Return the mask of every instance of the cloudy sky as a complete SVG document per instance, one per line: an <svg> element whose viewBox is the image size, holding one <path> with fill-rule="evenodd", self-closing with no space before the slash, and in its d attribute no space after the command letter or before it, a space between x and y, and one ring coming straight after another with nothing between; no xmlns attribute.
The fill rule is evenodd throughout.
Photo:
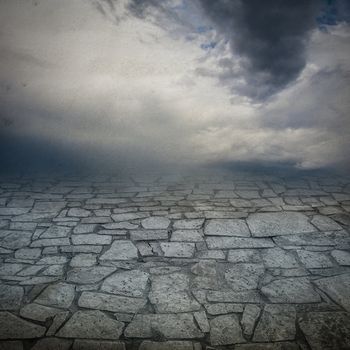
<svg viewBox="0 0 350 350"><path fill-rule="evenodd" d="M296 168L313 169L328 167L347 167L349 162L350 136L350 8L348 0L301 0L289 1L267 0L36 0L0 0L0 107L0 151L3 167L51 163L56 164L70 160L87 164L108 164L118 167L132 167L136 164L168 165L235 164L242 162L252 164L287 164Z"/></svg>

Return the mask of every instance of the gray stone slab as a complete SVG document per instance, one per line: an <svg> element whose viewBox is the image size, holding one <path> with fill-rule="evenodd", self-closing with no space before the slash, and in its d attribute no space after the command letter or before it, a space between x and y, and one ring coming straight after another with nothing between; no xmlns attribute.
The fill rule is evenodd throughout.
<svg viewBox="0 0 350 350"><path fill-rule="evenodd" d="M265 270L263 265L259 264L239 263L234 265L230 266L225 269L225 279L233 291L237 291L238 292L246 290L257 289L259 281Z"/></svg>
<svg viewBox="0 0 350 350"><path fill-rule="evenodd" d="M19 309L24 293L23 287L17 286L3 284L0 284L0 310L15 310Z"/></svg>
<svg viewBox="0 0 350 350"><path fill-rule="evenodd" d="M117 240L112 243L112 244L110 248L99 258L102 260L128 260L137 259L138 257L138 252L136 247L131 241L125 240Z"/></svg>
<svg viewBox="0 0 350 350"><path fill-rule="evenodd" d="M277 341L294 340L296 333L295 321L296 317L296 311L294 306L290 305L275 305L267 304L264 309L262 315L254 332L253 341L260 342L268 342Z"/></svg>
<svg viewBox="0 0 350 350"><path fill-rule="evenodd" d="M148 340L144 341L140 344L139 350L200 350L201 348L200 343L195 343L195 344L189 341L167 341L159 342L147 341Z"/></svg>
<svg viewBox="0 0 350 350"><path fill-rule="evenodd" d="M203 236L202 230L187 230L179 229L181 230L176 230L172 233L171 237L171 241L184 242L200 242L204 241Z"/></svg>
<svg viewBox="0 0 350 350"><path fill-rule="evenodd" d="M231 313L243 313L244 309L244 304L226 303L214 303L212 304L204 304L204 306L208 314L213 315L219 315Z"/></svg>
<svg viewBox="0 0 350 350"><path fill-rule="evenodd" d="M328 296L345 309L350 312L350 274L343 274L341 275L324 278L314 281L318 288L325 292Z"/></svg>
<svg viewBox="0 0 350 350"><path fill-rule="evenodd" d="M56 283L58 284L51 285L45 288L45 289L35 300L36 303L53 307L64 308L69 308L73 301L75 294L75 286L70 284L64 283Z"/></svg>
<svg viewBox="0 0 350 350"><path fill-rule="evenodd" d="M301 233L312 232L316 229L310 224L307 216L301 213L293 212L277 212L275 213L260 213L252 214L247 218L247 222L250 229L254 237L263 237L280 236Z"/></svg>
<svg viewBox="0 0 350 350"><path fill-rule="evenodd" d="M57 314L61 312L63 310L56 308L54 308L34 303L30 303L23 306L20 311L20 316L24 317L25 318L37 321L45 322L47 319L52 318Z"/></svg>
<svg viewBox="0 0 350 350"><path fill-rule="evenodd" d="M73 346L73 350L126 350L125 343L120 341L103 341L97 340L75 340Z"/></svg>
<svg viewBox="0 0 350 350"><path fill-rule="evenodd" d="M130 270L132 271L117 272L105 279L101 287L101 290L110 293L123 295L133 297L143 297L146 288L149 276L149 274L145 272L138 270Z"/></svg>
<svg viewBox="0 0 350 350"><path fill-rule="evenodd" d="M227 345L246 342L245 338L243 337L242 332L239 321L237 315L223 315L214 318L210 320L210 343L215 346L218 345Z"/></svg>
<svg viewBox="0 0 350 350"><path fill-rule="evenodd" d="M249 304L245 306L243 314L240 322L241 324L244 335L248 337L251 337L253 333L255 325L258 319L261 310L259 306L253 304Z"/></svg>
<svg viewBox="0 0 350 350"><path fill-rule="evenodd" d="M93 284L99 282L114 272L117 269L113 267L99 266L95 266L91 267L74 268L67 273L67 281L78 284Z"/></svg>
<svg viewBox="0 0 350 350"><path fill-rule="evenodd" d="M193 257L195 249L195 247L194 243L189 243L175 242L163 243L163 241L160 245L165 257L185 258L189 258Z"/></svg>
<svg viewBox="0 0 350 350"><path fill-rule="evenodd" d="M26 321L6 311L4 312L0 312L0 339L26 339L39 338L43 336L46 332L46 328L42 326Z"/></svg>
<svg viewBox="0 0 350 350"><path fill-rule="evenodd" d="M229 236L248 237L250 236L250 232L244 220L238 219L213 219L208 222L205 226L204 231L205 235L216 236Z"/></svg>
<svg viewBox="0 0 350 350"><path fill-rule="evenodd" d="M316 215L312 217L311 223L315 226L321 231L329 231L342 230L342 226L341 226L336 222L332 219L324 215Z"/></svg>
<svg viewBox="0 0 350 350"><path fill-rule="evenodd" d="M112 237L108 235L104 235L96 234L90 233L92 234L73 234L71 238L74 245L110 245L112 242Z"/></svg>
<svg viewBox="0 0 350 350"><path fill-rule="evenodd" d="M343 250L333 250L331 253L332 256L336 261L339 265L346 266L350 266L350 252Z"/></svg>
<svg viewBox="0 0 350 350"><path fill-rule="evenodd" d="M43 232L40 236L41 239L48 238L56 238L67 237L71 230L71 228L69 227L56 225L52 225Z"/></svg>
<svg viewBox="0 0 350 350"><path fill-rule="evenodd" d="M0 240L0 246L7 249L18 249L29 246L29 245L31 241L32 233L27 231L10 231L2 230L1 234L5 233L5 237L4 235Z"/></svg>
<svg viewBox="0 0 350 350"><path fill-rule="evenodd" d="M32 350L69 350L72 344L72 341L67 339L51 338L45 338L38 340L35 345L30 349Z"/></svg>
<svg viewBox="0 0 350 350"><path fill-rule="evenodd" d="M187 230L187 229L191 230L192 229L199 229L203 226L204 220L205 219L181 219L183 220L178 220L174 221L173 228L176 230L183 229Z"/></svg>
<svg viewBox="0 0 350 350"><path fill-rule="evenodd" d="M167 240L168 238L168 231L166 230L131 230L130 233L131 240L136 241L159 240Z"/></svg>
<svg viewBox="0 0 350 350"><path fill-rule="evenodd" d="M233 303L260 303L262 300L260 295L258 291L252 290L247 290L242 292L238 292L223 290L225 291L208 291L207 296L208 301L212 302Z"/></svg>
<svg viewBox="0 0 350 350"><path fill-rule="evenodd" d="M103 310L112 312L131 313L136 313L146 305L147 300L143 298L136 298L121 296L107 294L103 293L95 292L83 292L81 296L78 301L78 304L80 307L92 309Z"/></svg>
<svg viewBox="0 0 350 350"><path fill-rule="evenodd" d="M261 292L273 303L313 303L320 302L321 300L320 296L315 290L308 279L304 277L299 277L297 278L287 278L275 280L261 288Z"/></svg>
<svg viewBox="0 0 350 350"><path fill-rule="evenodd" d="M321 252L317 252L302 250L297 250L297 253L302 264L307 268L325 268L332 267L333 265L332 261L325 254Z"/></svg>
<svg viewBox="0 0 350 350"><path fill-rule="evenodd" d="M58 337L69 338L104 339L118 339L122 333L124 327L124 323L116 320L112 319L102 312L97 310L92 311L79 311L75 312L72 316L60 330L57 334Z"/></svg>
<svg viewBox="0 0 350 350"><path fill-rule="evenodd" d="M179 314L140 314L136 315L130 324L126 328L124 332L125 337L130 338L156 338L160 335L168 339L195 339L204 337L204 333L202 333L196 325L192 314L186 313Z"/></svg>
<svg viewBox="0 0 350 350"><path fill-rule="evenodd" d="M268 268L295 268L299 267L299 265L294 256L289 252L280 248L275 248L271 249L265 249L261 251L262 258L265 266Z"/></svg>
<svg viewBox="0 0 350 350"><path fill-rule="evenodd" d="M254 238L232 237L209 237L205 239L209 249L223 249L246 248L265 248L274 247L275 245L270 238Z"/></svg>
<svg viewBox="0 0 350 350"><path fill-rule="evenodd" d="M141 221L141 224L143 228L148 229L166 229L168 228L170 224L170 220L168 218L164 217L156 216L151 216L153 217L146 218Z"/></svg>

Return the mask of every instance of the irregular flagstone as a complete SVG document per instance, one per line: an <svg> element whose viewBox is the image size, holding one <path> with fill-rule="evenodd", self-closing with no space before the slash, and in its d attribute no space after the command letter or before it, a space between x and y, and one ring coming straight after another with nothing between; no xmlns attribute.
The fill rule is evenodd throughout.
<svg viewBox="0 0 350 350"><path fill-rule="evenodd" d="M301 261L306 268L323 268L332 267L333 265L332 261L323 253L303 250L297 250L297 253Z"/></svg>
<svg viewBox="0 0 350 350"><path fill-rule="evenodd" d="M100 260L128 260L137 259L138 257L138 251L136 247L131 241L125 240L117 240L112 243L112 244L110 248L100 257Z"/></svg>
<svg viewBox="0 0 350 350"><path fill-rule="evenodd" d="M239 292L229 291L225 290L227 291L208 291L207 296L208 301L212 302L233 303L260 303L261 299L260 295L257 291L253 290L248 290Z"/></svg>
<svg viewBox="0 0 350 350"><path fill-rule="evenodd" d="M130 234L131 240L135 241L154 240L167 240L168 238L168 234L167 230L132 230L134 231L130 231Z"/></svg>
<svg viewBox="0 0 350 350"><path fill-rule="evenodd" d="M122 322L112 319L100 311L95 310L93 311L78 311L72 315L72 316L60 330L57 334L58 337L68 338L105 339L119 339L123 329L124 325Z"/></svg>
<svg viewBox="0 0 350 350"><path fill-rule="evenodd" d="M264 309L253 336L253 341L260 342L285 341L283 340L294 340L296 332L295 322L296 316L296 311L294 306L290 305L277 305L267 304Z"/></svg>
<svg viewBox="0 0 350 350"><path fill-rule="evenodd" d="M237 249L233 250L229 250L227 259L229 262L236 263L249 263L247 262L254 263L258 263L262 261L260 254L260 251L257 249Z"/></svg>
<svg viewBox="0 0 350 350"><path fill-rule="evenodd" d="M56 225L52 225L41 234L40 237L41 239L46 238L54 238L67 237L72 228L69 227Z"/></svg>
<svg viewBox="0 0 350 350"><path fill-rule="evenodd" d="M126 328L124 332L125 337L130 338L155 338L159 336L159 334L168 339L186 339L201 338L205 335L200 331L196 325L192 314L184 313L178 314L146 314L144 315L140 314L136 315L130 324Z"/></svg>
<svg viewBox="0 0 350 350"><path fill-rule="evenodd" d="M205 235L218 236L235 236L248 237L250 236L250 232L244 220L238 219L214 219L209 221L209 222L205 227L204 231Z"/></svg>
<svg viewBox="0 0 350 350"><path fill-rule="evenodd" d="M295 258L291 253L280 248L274 248L270 249L262 250L261 253L264 264L267 268L295 268L299 266L299 265Z"/></svg>
<svg viewBox="0 0 350 350"><path fill-rule="evenodd" d="M342 226L341 226L336 222L332 219L326 216L322 215L316 215L312 217L311 223L315 226L321 231L325 231L342 230Z"/></svg>
<svg viewBox="0 0 350 350"><path fill-rule="evenodd" d="M275 280L261 288L261 292L273 303L313 303L322 301L319 295L315 290L308 279L304 277L298 278L287 278Z"/></svg>
<svg viewBox="0 0 350 350"><path fill-rule="evenodd" d="M113 267L99 266L95 266L91 267L74 268L67 273L67 281L74 283L81 284L93 284L99 282L106 277L114 272L117 269Z"/></svg>
<svg viewBox="0 0 350 350"><path fill-rule="evenodd" d="M61 312L56 314L54 317L50 327L46 333L46 336L53 336L65 321L68 319L69 315L69 311L63 311Z"/></svg>
<svg viewBox="0 0 350 350"><path fill-rule="evenodd" d="M174 273L172 274L152 276L152 283L151 290L149 294L149 299L152 304L154 304L158 313L174 313L196 311L200 309L200 305L189 293L189 276L181 273Z"/></svg>
<svg viewBox="0 0 350 350"><path fill-rule="evenodd" d="M210 326L205 311L199 311L201 312L196 312L194 313L194 317L200 329L203 333L208 333L210 330Z"/></svg>
<svg viewBox="0 0 350 350"><path fill-rule="evenodd" d="M69 308L73 301L75 293L75 286L70 284L62 283L58 283L53 285L48 286L35 300L36 303L53 307L64 308Z"/></svg>
<svg viewBox="0 0 350 350"><path fill-rule="evenodd" d="M83 292L81 296L78 301L78 305L81 307L93 309L109 311L114 312L131 313L135 313L137 312L146 305L146 299L140 298L136 298L106 294L102 293L94 292Z"/></svg>
<svg viewBox="0 0 350 350"><path fill-rule="evenodd" d="M244 305L242 304L222 303L216 303L212 304L204 304L204 306L208 314L213 315L218 315L232 313L243 313L244 309Z"/></svg>
<svg viewBox="0 0 350 350"><path fill-rule="evenodd" d="M146 229L166 229L168 228L170 224L170 220L168 218L164 217L161 217L153 216L142 220L141 223L142 227Z"/></svg>
<svg viewBox="0 0 350 350"><path fill-rule="evenodd" d="M173 232L171 236L171 241L186 242L201 242L205 239L203 239L203 235L201 230L177 230Z"/></svg>
<svg viewBox="0 0 350 350"><path fill-rule="evenodd" d="M46 332L46 328L24 320L8 312L0 312L0 339L24 339L39 338L43 336Z"/></svg>
<svg viewBox="0 0 350 350"><path fill-rule="evenodd" d="M15 310L19 309L24 293L24 291L22 287L18 286L14 286L10 285L0 284L0 310Z"/></svg>
<svg viewBox="0 0 350 350"><path fill-rule="evenodd" d="M339 265L350 266L350 252L342 250L333 250L331 253L332 257L336 260Z"/></svg>
<svg viewBox="0 0 350 350"><path fill-rule="evenodd" d="M147 340L142 342L139 348L139 350L198 350L202 349L199 343L196 345L189 341L171 341L159 342L147 341Z"/></svg>
<svg viewBox="0 0 350 350"><path fill-rule="evenodd" d="M75 234L71 236L73 244L78 245L110 245L112 241L112 237L107 235L94 234L93 233L89 234Z"/></svg>
<svg viewBox="0 0 350 350"><path fill-rule="evenodd" d="M252 304L249 304L245 306L241 321L240 321L242 328L244 334L249 337L253 334L253 331L257 320L260 314L260 307L256 305Z"/></svg>
<svg viewBox="0 0 350 350"><path fill-rule="evenodd" d="M304 315L299 322L299 326L312 350L331 350L350 349L350 314L343 312L311 312Z"/></svg>
<svg viewBox="0 0 350 350"><path fill-rule="evenodd" d="M239 322L237 315L222 315L224 316L219 316L210 320L210 343L215 346L216 345L226 345L246 342L245 338L243 337Z"/></svg>
<svg viewBox="0 0 350 350"><path fill-rule="evenodd" d="M280 236L301 233L312 232L316 230L309 222L307 216L301 213L293 212L277 212L275 213L260 213L252 214L247 218L247 222L250 229L254 237L263 237Z"/></svg>
<svg viewBox="0 0 350 350"><path fill-rule="evenodd" d="M90 267L96 265L96 255L94 254L79 254L77 255L76 255L71 259L70 264L71 267Z"/></svg>
<svg viewBox="0 0 350 350"><path fill-rule="evenodd" d="M20 313L21 316L29 319L43 322L47 320L48 318L52 318L53 317L61 311L60 309L49 307L34 303L33 303L25 305L21 308Z"/></svg>
<svg viewBox="0 0 350 350"><path fill-rule="evenodd" d="M37 343L30 349L33 350L66 350L70 349L72 343L73 342L67 339L49 338L45 338L37 341Z"/></svg>
<svg viewBox="0 0 350 350"><path fill-rule="evenodd" d="M160 246L163 252L165 257L189 258L193 257L195 249L195 245L192 243L172 242L168 242L170 243L160 243Z"/></svg>
<svg viewBox="0 0 350 350"><path fill-rule="evenodd" d="M0 344L0 350L23 350L23 346L22 341L1 341Z"/></svg>
<svg viewBox="0 0 350 350"><path fill-rule="evenodd" d="M73 346L72 350L126 350L124 342L118 341L106 341L84 340L75 340Z"/></svg>
<svg viewBox="0 0 350 350"><path fill-rule="evenodd" d="M11 249L19 249L25 247L29 245L31 241L32 233L27 231L2 231L2 233L6 233L4 237L0 239L0 246L4 248Z"/></svg>
<svg viewBox="0 0 350 350"><path fill-rule="evenodd" d="M30 208L16 208L10 207L12 208L6 207L0 207L0 216L4 216L19 215L24 214L28 212L29 212Z"/></svg>
<svg viewBox="0 0 350 350"><path fill-rule="evenodd" d="M209 237L205 239L209 249L222 249L245 248L265 248L274 247L275 245L270 238L254 238L232 237Z"/></svg>
<svg viewBox="0 0 350 350"><path fill-rule="evenodd" d="M343 274L341 275L324 278L314 281L318 288L325 292L328 296L345 309L350 312L350 274Z"/></svg>
<svg viewBox="0 0 350 350"><path fill-rule="evenodd" d="M101 287L101 290L110 293L117 294L134 297L142 297L145 291L148 282L149 274L145 272L138 270L130 270L132 271L117 272L105 279Z"/></svg>
<svg viewBox="0 0 350 350"><path fill-rule="evenodd" d="M67 238L62 238L44 239L40 239L36 240L31 243L30 247L37 247L56 246L66 246L70 245L70 243L69 238L65 237Z"/></svg>
<svg viewBox="0 0 350 350"><path fill-rule="evenodd" d="M135 213L129 213L115 214L111 216L114 221L117 222L129 221L138 219L142 219L147 217L150 215L147 213L143 213L137 212Z"/></svg>
<svg viewBox="0 0 350 350"><path fill-rule="evenodd" d="M176 220L173 225L174 229L178 230L179 229L186 229L184 230L190 229L188 230L195 229L200 229L202 226L204 222L204 219L183 219L181 220Z"/></svg>
<svg viewBox="0 0 350 350"><path fill-rule="evenodd" d="M233 291L242 291L252 289L257 289L258 283L260 278L264 273L265 270L263 265L259 264L240 263L227 267L225 271L225 279L230 286Z"/></svg>

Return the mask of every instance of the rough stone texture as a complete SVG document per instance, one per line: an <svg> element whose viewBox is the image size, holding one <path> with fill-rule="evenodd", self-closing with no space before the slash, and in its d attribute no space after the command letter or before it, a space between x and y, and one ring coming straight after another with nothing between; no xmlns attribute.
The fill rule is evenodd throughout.
<svg viewBox="0 0 350 350"><path fill-rule="evenodd" d="M242 330L241 330L238 318L236 315L226 315L213 318L210 322L210 343L213 345L226 345L246 342L242 334Z"/></svg>
<svg viewBox="0 0 350 350"><path fill-rule="evenodd" d="M114 320L110 318L100 311L77 311L68 321L58 333L57 336L65 338L89 338L112 339L119 339L123 329L124 325L122 322Z"/></svg>
<svg viewBox="0 0 350 350"><path fill-rule="evenodd" d="M295 307L291 305L266 305L264 309L261 317L254 333L253 340L257 342L266 342L279 341L292 340L295 338L296 330L295 326L296 312Z"/></svg>
<svg viewBox="0 0 350 350"><path fill-rule="evenodd" d="M204 172L189 175L137 174L87 176L15 177L0 177L0 316L0 350L65 349L81 350L170 349L186 350L215 349L256 350L349 349L350 231L350 177L304 172L299 178L274 174L263 175L244 172L219 172L211 175Z"/></svg>
<svg viewBox="0 0 350 350"><path fill-rule="evenodd" d="M277 213L262 213L252 214L248 217L247 222L250 229L254 237L263 237L280 236L299 233L312 232L316 230L309 222L307 216L301 213L291 212L279 212Z"/></svg>
<svg viewBox="0 0 350 350"><path fill-rule="evenodd" d="M312 350L323 350L350 349L350 316L348 313L340 312L337 313L333 312L310 312L299 321L299 325L306 338L306 339Z"/></svg>

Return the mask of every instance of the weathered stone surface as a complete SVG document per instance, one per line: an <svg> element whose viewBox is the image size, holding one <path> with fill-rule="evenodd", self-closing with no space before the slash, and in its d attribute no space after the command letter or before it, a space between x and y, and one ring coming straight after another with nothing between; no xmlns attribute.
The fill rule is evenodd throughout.
<svg viewBox="0 0 350 350"><path fill-rule="evenodd" d="M307 216L301 213L291 212L278 212L276 213L260 213L252 214L248 217L247 222L250 229L254 237L266 237L277 236L301 233L310 232L316 231L315 229L309 222Z"/></svg>
<svg viewBox="0 0 350 350"><path fill-rule="evenodd" d="M19 309L24 293L23 288L19 286L14 286L10 285L0 284L0 310L15 310Z"/></svg>
<svg viewBox="0 0 350 350"><path fill-rule="evenodd" d="M72 240L73 244L78 245L110 245L112 241L112 237L107 235L93 234L74 234L76 235L72 235Z"/></svg>
<svg viewBox="0 0 350 350"><path fill-rule="evenodd" d="M253 333L254 328L261 311L259 306L251 304L249 304L245 306L241 321L241 324L243 332L246 336L250 337Z"/></svg>
<svg viewBox="0 0 350 350"><path fill-rule="evenodd" d="M22 248L15 251L15 258L20 259L36 259L40 257L41 255L41 249L39 248Z"/></svg>
<svg viewBox="0 0 350 350"><path fill-rule="evenodd" d="M246 342L242 334L242 332L237 315L222 315L224 316L219 316L210 320L210 343L215 346L216 345L226 345L233 344L242 343Z"/></svg>
<svg viewBox="0 0 350 350"><path fill-rule="evenodd" d="M142 220L141 223L142 227L146 229L167 229L170 224L170 220L169 219L165 217L160 217L154 216Z"/></svg>
<svg viewBox="0 0 350 350"><path fill-rule="evenodd" d="M140 298L133 298L129 297L112 295L96 292L83 292L81 296L78 301L78 305L81 307L92 309L102 310L114 312L131 313L135 313L145 306L146 302L146 299Z"/></svg>
<svg viewBox="0 0 350 350"><path fill-rule="evenodd" d="M192 243L168 242L170 243L160 243L160 245L165 257L190 258L193 257L195 249L195 245Z"/></svg>
<svg viewBox="0 0 350 350"><path fill-rule="evenodd" d="M173 232L171 236L171 241L186 242L201 242L205 239L203 239L203 235L201 230L177 230Z"/></svg>
<svg viewBox="0 0 350 350"><path fill-rule="evenodd" d="M66 350L70 349L72 342L72 341L67 339L49 338L45 338L37 341L37 343L30 349L33 350Z"/></svg>
<svg viewBox="0 0 350 350"><path fill-rule="evenodd" d="M129 338L155 338L161 335L169 339L186 339L201 338L205 335L200 331L196 325L192 314L184 313L179 314L144 314L146 315L139 314L135 316L133 320L126 328L124 332L125 336Z"/></svg>
<svg viewBox="0 0 350 350"><path fill-rule="evenodd" d="M174 229L178 230L185 229L185 230L190 229L188 230L195 229L199 229L203 226L204 220L205 219L185 219L181 220L176 220L173 225Z"/></svg>
<svg viewBox="0 0 350 350"><path fill-rule="evenodd" d="M322 215L316 215L312 218L311 223L315 226L320 230L323 231L325 231L342 230L342 227L336 222L332 219L326 216Z"/></svg>
<svg viewBox="0 0 350 350"><path fill-rule="evenodd" d="M303 250L298 250L297 253L301 261L306 268L324 268L331 267L334 265L333 264L329 258L323 253L309 251Z"/></svg>
<svg viewBox="0 0 350 350"><path fill-rule="evenodd" d="M300 346L296 343L288 342L279 342L277 343L260 343L244 344L240 344L235 346L235 350L300 350Z"/></svg>
<svg viewBox="0 0 350 350"><path fill-rule="evenodd" d="M229 262L236 263L258 263L262 261L260 251L257 249L237 249L233 250L229 250L227 259Z"/></svg>
<svg viewBox="0 0 350 350"><path fill-rule="evenodd" d="M209 249L222 249L245 248L265 248L274 247L275 245L271 239L267 238L254 238L232 237L209 237L205 239Z"/></svg>
<svg viewBox="0 0 350 350"><path fill-rule="evenodd" d="M34 303L32 303L23 306L20 311L20 315L25 318L27 318L33 320L44 322L49 318L53 317L61 311L60 309L49 307Z"/></svg>
<svg viewBox="0 0 350 350"><path fill-rule="evenodd" d="M244 220L238 219L214 219L209 221L209 223L205 227L204 231L205 235L218 236L233 236L248 237L250 236L250 232Z"/></svg>
<svg viewBox="0 0 350 350"><path fill-rule="evenodd" d="M0 238L0 246L7 249L19 249L25 247L27 247L30 243L32 233L27 231L2 231L2 234L6 234L4 236L0 236L4 238Z"/></svg>
<svg viewBox="0 0 350 350"><path fill-rule="evenodd" d="M145 272L138 270L130 270L132 271L118 272L106 278L102 285L101 290L110 293L117 294L134 297L142 297L145 291L148 282L149 274Z"/></svg>
<svg viewBox="0 0 350 350"><path fill-rule="evenodd" d="M124 342L118 341L105 341L85 340L75 340L73 346L73 350L126 350Z"/></svg>
<svg viewBox="0 0 350 350"><path fill-rule="evenodd" d="M40 236L41 239L48 238L56 238L67 237L71 229L70 227L55 225L51 225L50 227L43 232Z"/></svg>
<svg viewBox="0 0 350 350"><path fill-rule="evenodd" d="M299 321L299 325L306 338L306 339L312 350L323 350L350 349L350 316L348 313L340 312L310 312L302 317Z"/></svg>
<svg viewBox="0 0 350 350"><path fill-rule="evenodd" d="M275 248L271 249L268 249L264 250L263 249L261 253L264 264L267 268L295 268L299 266L295 258L291 253L280 248Z"/></svg>
<svg viewBox="0 0 350 350"><path fill-rule="evenodd" d="M318 288L319 288L345 309L350 312L350 274L343 274L341 275L324 278L314 281Z"/></svg>
<svg viewBox="0 0 350 350"><path fill-rule="evenodd" d="M208 314L213 315L219 315L231 313L243 313L244 308L244 304L221 303L214 303L212 304L205 304L204 306Z"/></svg>
<svg viewBox="0 0 350 350"><path fill-rule="evenodd" d="M106 315L100 311L77 311L67 322L60 330L56 336L66 338L109 339L119 339L123 329L124 323L110 318Z"/></svg>
<svg viewBox="0 0 350 350"><path fill-rule="evenodd" d="M46 328L24 320L8 312L0 312L0 339L23 339L40 338L45 334Z"/></svg>
<svg viewBox="0 0 350 350"><path fill-rule="evenodd" d="M74 283L81 284L91 284L99 282L115 271L116 269L112 267L100 266L94 266L92 267L88 267L74 268L67 273L67 281Z"/></svg>
<svg viewBox="0 0 350 350"><path fill-rule="evenodd" d="M194 350L201 349L201 347L195 347L195 346L192 342L188 341L171 341L159 342L147 341L147 340L142 342L139 348L139 350Z"/></svg>
<svg viewBox="0 0 350 350"><path fill-rule="evenodd" d="M36 247L58 246L64 246L68 245L69 247L70 243L69 238L53 238L51 239L39 239L32 242L30 246L31 247L35 248Z"/></svg>
<svg viewBox="0 0 350 350"><path fill-rule="evenodd" d="M263 265L258 264L240 263L228 267L225 271L225 279L230 286L232 290L237 292L252 289L256 289L260 278L264 273L265 270Z"/></svg>
<svg viewBox="0 0 350 350"><path fill-rule="evenodd" d="M23 346L22 341L1 341L0 344L0 350L23 350Z"/></svg>
<svg viewBox="0 0 350 350"><path fill-rule="evenodd" d="M83 209L79 208L72 208L70 209L69 209L67 214L68 216L77 217L87 217L91 215L91 212L88 210Z"/></svg>
<svg viewBox="0 0 350 350"><path fill-rule="evenodd" d="M64 308L69 308L71 305L74 298L75 293L75 289L74 285L63 283L58 283L53 285L48 286L35 300L36 303L53 307Z"/></svg>
<svg viewBox="0 0 350 350"><path fill-rule="evenodd" d="M207 297L208 301L212 302L233 303L259 303L261 302L261 298L258 292L254 290L249 290L238 292L233 291L229 290L230 291L209 291L207 295Z"/></svg>
<svg viewBox="0 0 350 350"><path fill-rule="evenodd" d="M112 243L112 244L110 248L99 258L102 260L128 260L137 259L138 255L136 246L130 241L126 240L117 240Z"/></svg>
<svg viewBox="0 0 350 350"><path fill-rule="evenodd" d="M254 333L253 341L260 342L285 341L283 340L294 340L296 332L295 323L296 315L296 311L294 306L290 305L273 305L269 304L265 306L265 307L261 317Z"/></svg>
<svg viewBox="0 0 350 350"><path fill-rule="evenodd" d="M94 254L79 254L77 255L76 255L71 259L70 264L71 267L90 267L96 265L96 255Z"/></svg>
<svg viewBox="0 0 350 350"><path fill-rule="evenodd" d="M331 253L332 257L336 260L339 265L350 266L350 252L341 250L333 250Z"/></svg>
<svg viewBox="0 0 350 350"><path fill-rule="evenodd" d="M320 295L316 292L307 278L302 277L300 278L287 278L276 280L266 285L261 288L262 293L273 303L309 303L320 302Z"/></svg>
<svg viewBox="0 0 350 350"><path fill-rule="evenodd" d="M168 238L168 234L167 230L134 230L130 232L130 234L131 240L136 241L156 240L167 240Z"/></svg>

